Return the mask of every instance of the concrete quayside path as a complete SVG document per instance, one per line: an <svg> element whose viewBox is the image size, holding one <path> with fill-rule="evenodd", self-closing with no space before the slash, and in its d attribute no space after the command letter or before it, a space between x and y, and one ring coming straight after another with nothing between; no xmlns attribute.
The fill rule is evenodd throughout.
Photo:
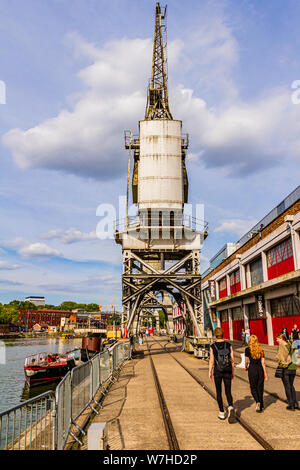
<svg viewBox="0 0 300 470"><path fill-rule="evenodd" d="M103 407L93 422L107 422L108 443L110 450L167 450L171 449L190 450L261 450L265 449L286 450L300 450L300 414L298 410L292 412L285 409L287 405L282 381L274 377L276 365L275 357L277 348L268 346L264 348L266 360L268 379L265 383L265 411L260 414L255 412L255 403L251 395L247 372L243 369L236 367L234 379L232 383L232 392L237 419L233 424L218 419L218 407L215 398L215 389L208 377L208 362L181 351L180 344L170 343L166 337L152 337L147 339L143 345L136 345L134 358L123 366L119 380L110 389L103 402ZM240 343L233 342L236 364L241 362L241 354L244 350ZM298 371L294 383L300 401L300 379ZM87 450L87 436L81 449ZM224 395L224 405L228 404ZM155 382L159 382L158 391ZM156 378L153 373L154 367Z"/></svg>

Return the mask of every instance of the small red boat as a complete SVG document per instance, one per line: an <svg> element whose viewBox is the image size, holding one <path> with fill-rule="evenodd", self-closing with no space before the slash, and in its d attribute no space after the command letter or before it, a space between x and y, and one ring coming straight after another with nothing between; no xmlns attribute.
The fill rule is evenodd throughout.
<svg viewBox="0 0 300 470"><path fill-rule="evenodd" d="M30 387L42 385L50 383L59 382L67 373L71 369L86 362L100 351L90 350L87 348L76 348L64 354L40 353L26 357L24 367L25 376L26 382Z"/></svg>
<svg viewBox="0 0 300 470"><path fill-rule="evenodd" d="M69 369L69 363L67 355L59 354L44 353L41 353L26 357L24 366L25 378L29 386L41 385L52 382L59 381L65 376Z"/></svg>

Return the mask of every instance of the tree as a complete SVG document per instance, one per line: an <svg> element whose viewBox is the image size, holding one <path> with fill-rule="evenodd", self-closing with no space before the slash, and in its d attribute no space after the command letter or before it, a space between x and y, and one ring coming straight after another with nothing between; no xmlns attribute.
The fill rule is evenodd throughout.
<svg viewBox="0 0 300 470"><path fill-rule="evenodd" d="M85 308L86 308L86 311L91 312L95 312L99 311L99 305L95 303L89 303L91 304L87 304Z"/></svg>
<svg viewBox="0 0 300 470"><path fill-rule="evenodd" d="M71 311L77 308L78 308L78 304L74 302L70 301L65 301L60 304L60 309L63 310L67 310Z"/></svg>
<svg viewBox="0 0 300 470"><path fill-rule="evenodd" d="M5 324L16 323L19 319L19 312L17 308L13 305L3 305L5 306L0 306L0 322L1 324Z"/></svg>
<svg viewBox="0 0 300 470"><path fill-rule="evenodd" d="M45 308L44 306L45 309L56 310L60 310L60 306L57 306L49 304L45 304Z"/></svg>
<svg viewBox="0 0 300 470"><path fill-rule="evenodd" d="M39 308L34 304L32 303L27 301L23 301L13 300L8 305L15 308L19 310L36 310Z"/></svg>
<svg viewBox="0 0 300 470"><path fill-rule="evenodd" d="M160 327L164 327L165 323L165 314L163 310L161 309L157 312L159 312L159 321Z"/></svg>

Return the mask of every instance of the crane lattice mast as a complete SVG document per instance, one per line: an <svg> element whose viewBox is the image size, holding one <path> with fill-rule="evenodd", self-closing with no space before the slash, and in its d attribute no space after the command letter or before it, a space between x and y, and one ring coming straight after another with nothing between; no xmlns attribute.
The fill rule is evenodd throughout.
<svg viewBox="0 0 300 470"><path fill-rule="evenodd" d="M167 42L166 37L167 33L166 22L167 7L164 8L164 14L162 14L161 8L159 2L157 2L155 12L155 26L153 52L152 68L152 72L150 84L148 91L147 103L145 116L145 120L166 119L173 120L169 107L167 84L167 55L166 50Z"/></svg>

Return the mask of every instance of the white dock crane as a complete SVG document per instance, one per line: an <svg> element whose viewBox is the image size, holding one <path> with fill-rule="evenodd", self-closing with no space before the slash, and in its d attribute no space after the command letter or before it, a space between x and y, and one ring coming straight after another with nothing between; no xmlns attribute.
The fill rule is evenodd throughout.
<svg viewBox="0 0 300 470"><path fill-rule="evenodd" d="M186 336L204 337L204 321L201 300L200 249L208 233L208 225L202 220L198 221L193 217L184 215L184 204L188 202L188 183L185 159L189 143L187 135L182 135L182 122L173 119L169 105L167 82L167 70L166 7L162 10L158 1L155 8L155 25L152 68L152 73L148 91L145 119L139 122L139 134L135 135L130 131L125 131L125 148L133 153L132 200L138 207L138 215L132 218L126 213L126 219L115 223L115 241L122 245L123 259L122 294L122 331L135 332L140 312L148 309L153 312L159 306L164 310L168 331L173 332L172 307L172 299L175 299L183 314L186 327ZM186 307L184 314L183 303Z"/></svg>

